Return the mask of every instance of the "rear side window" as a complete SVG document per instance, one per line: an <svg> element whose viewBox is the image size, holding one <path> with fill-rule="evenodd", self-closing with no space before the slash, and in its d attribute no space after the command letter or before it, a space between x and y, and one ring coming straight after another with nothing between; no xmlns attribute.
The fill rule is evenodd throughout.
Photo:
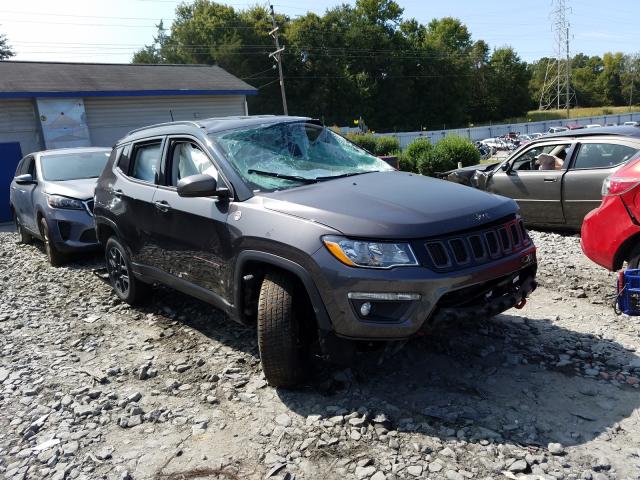
<svg viewBox="0 0 640 480"><path fill-rule="evenodd" d="M162 142L159 140L157 141L134 145L131 156L130 176L143 181L155 184L160 163Z"/></svg>
<svg viewBox="0 0 640 480"><path fill-rule="evenodd" d="M581 145L575 160L574 169L582 169L609 168L624 163L636 155L638 149L623 145L607 143L586 143Z"/></svg>

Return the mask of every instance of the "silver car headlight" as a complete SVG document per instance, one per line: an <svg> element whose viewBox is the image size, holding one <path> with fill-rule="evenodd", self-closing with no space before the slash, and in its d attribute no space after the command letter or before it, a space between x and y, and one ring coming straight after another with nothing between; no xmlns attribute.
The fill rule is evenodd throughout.
<svg viewBox="0 0 640 480"><path fill-rule="evenodd" d="M84 208L83 202L80 200L62 196L58 195L47 195L47 201L50 207L54 208L65 209L70 209L83 210Z"/></svg>
<svg viewBox="0 0 640 480"><path fill-rule="evenodd" d="M346 265L354 267L377 268L389 268L399 266L414 266L418 265L416 258L409 244L405 243L395 243L375 241L358 240L354 240L338 236L325 236L321 239L326 247L333 256Z"/></svg>

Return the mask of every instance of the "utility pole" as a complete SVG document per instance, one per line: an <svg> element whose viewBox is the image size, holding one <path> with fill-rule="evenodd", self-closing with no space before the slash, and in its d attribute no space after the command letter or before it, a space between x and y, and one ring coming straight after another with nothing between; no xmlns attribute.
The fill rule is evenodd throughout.
<svg viewBox="0 0 640 480"><path fill-rule="evenodd" d="M274 58L278 65L279 77L283 107L284 115L288 115L288 110L287 106L285 89L283 73L282 66L282 53L284 50L284 45L281 49L279 42L278 32L279 28L276 24L276 20L273 5L270 5L270 9L273 29L269 33L274 39L275 43L276 51L269 54L269 57Z"/></svg>
<svg viewBox="0 0 640 480"><path fill-rule="evenodd" d="M569 32L569 23L567 19L567 14L570 9L567 5L569 0L553 0L553 9L550 16L555 43L554 56L547 62L544 84L540 96L539 109L543 110L555 108L559 110L566 107L568 118L571 101L574 96L571 87Z"/></svg>
<svg viewBox="0 0 640 480"><path fill-rule="evenodd" d="M565 83L566 85L566 109L567 119L571 118L570 117L570 80L571 66L570 61L569 38L569 28L567 23L566 32L566 71L565 69L566 77Z"/></svg>

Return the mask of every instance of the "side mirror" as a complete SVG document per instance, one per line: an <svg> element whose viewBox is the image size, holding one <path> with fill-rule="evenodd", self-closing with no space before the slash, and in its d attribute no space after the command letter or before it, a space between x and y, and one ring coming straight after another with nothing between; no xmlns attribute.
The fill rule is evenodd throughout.
<svg viewBox="0 0 640 480"><path fill-rule="evenodd" d="M509 172L508 171L510 167L510 164L507 162L504 163L500 165L500 169L505 172Z"/></svg>
<svg viewBox="0 0 640 480"><path fill-rule="evenodd" d="M33 178L31 174L21 174L23 175L16 176L14 179L16 183L22 185L33 184L37 183Z"/></svg>
<svg viewBox="0 0 640 480"><path fill-rule="evenodd" d="M196 174L180 179L177 186L177 192L180 197L207 197L216 196L222 198L228 198L230 194L229 188L218 188L216 179L207 174Z"/></svg>

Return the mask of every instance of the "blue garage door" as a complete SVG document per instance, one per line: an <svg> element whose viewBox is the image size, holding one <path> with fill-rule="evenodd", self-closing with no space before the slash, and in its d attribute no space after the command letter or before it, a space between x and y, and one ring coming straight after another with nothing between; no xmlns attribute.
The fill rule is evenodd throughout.
<svg viewBox="0 0 640 480"><path fill-rule="evenodd" d="M11 143L0 143L0 222L7 222L11 220L11 215L9 207L9 192L10 184L14 176L17 165L22 156L19 142L13 142Z"/></svg>

